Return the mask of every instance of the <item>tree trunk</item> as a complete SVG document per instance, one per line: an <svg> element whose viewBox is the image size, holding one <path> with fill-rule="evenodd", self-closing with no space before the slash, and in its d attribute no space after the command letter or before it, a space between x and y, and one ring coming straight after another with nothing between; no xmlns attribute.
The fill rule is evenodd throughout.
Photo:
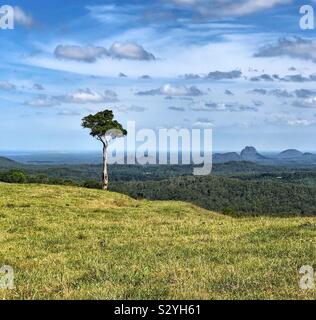
<svg viewBox="0 0 316 320"><path fill-rule="evenodd" d="M103 168L102 185L102 189L104 190L108 190L108 185L109 181L108 177L107 164L108 158L107 149L108 145L104 143L103 148Z"/></svg>

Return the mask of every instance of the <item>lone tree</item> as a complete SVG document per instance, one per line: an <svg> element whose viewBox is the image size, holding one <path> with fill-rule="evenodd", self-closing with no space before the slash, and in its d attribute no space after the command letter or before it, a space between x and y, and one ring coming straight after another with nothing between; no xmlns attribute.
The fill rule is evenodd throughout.
<svg viewBox="0 0 316 320"><path fill-rule="evenodd" d="M107 166L108 158L108 147L111 140L118 138L123 137L127 135L127 131L123 128L121 124L115 120L112 110L105 110L92 115L88 115L82 119L82 127L90 129L90 135L100 141L103 145L103 164L102 187L103 190L108 190L108 181L109 183Z"/></svg>

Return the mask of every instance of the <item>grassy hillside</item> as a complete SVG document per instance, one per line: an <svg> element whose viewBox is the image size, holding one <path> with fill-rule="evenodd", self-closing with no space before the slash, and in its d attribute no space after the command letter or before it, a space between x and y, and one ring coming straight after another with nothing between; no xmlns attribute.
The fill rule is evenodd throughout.
<svg viewBox="0 0 316 320"><path fill-rule="evenodd" d="M227 217L180 202L165 202L137 201L119 194L71 187L0 184L0 265L11 265L15 271L15 290L0 290L0 299L177 299L249 299L316 299L316 291L302 292L298 287L298 269L303 265L316 263L315 239L316 218L235 218Z"/></svg>

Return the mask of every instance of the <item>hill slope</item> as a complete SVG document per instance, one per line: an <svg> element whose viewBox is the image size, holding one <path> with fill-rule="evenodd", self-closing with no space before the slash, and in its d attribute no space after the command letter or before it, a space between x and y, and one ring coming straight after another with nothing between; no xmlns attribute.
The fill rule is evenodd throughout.
<svg viewBox="0 0 316 320"><path fill-rule="evenodd" d="M314 186L290 183L285 183L276 178L265 181L265 180L258 181L244 180L238 178L220 177L211 175L203 177L178 177L161 181L127 182L118 182L111 185L112 190L124 193L135 198L144 198L152 200L173 200L188 201L209 210L222 212L228 210L232 210L236 213L270 215L278 214L287 215L316 215L316 187Z"/></svg>
<svg viewBox="0 0 316 320"><path fill-rule="evenodd" d="M316 254L314 249L316 218L230 218L179 202L161 202L137 201L116 193L59 186L15 185L0 184L0 258L1 264L11 265L15 271L15 290L0 290L0 299L183 299L234 299L243 298L316 299L316 291L303 292L299 290L297 270L303 265L315 263Z"/></svg>
<svg viewBox="0 0 316 320"><path fill-rule="evenodd" d="M9 159L5 157L1 157L0 155L0 168L10 168L16 166L14 165L18 165L18 163L13 160Z"/></svg>

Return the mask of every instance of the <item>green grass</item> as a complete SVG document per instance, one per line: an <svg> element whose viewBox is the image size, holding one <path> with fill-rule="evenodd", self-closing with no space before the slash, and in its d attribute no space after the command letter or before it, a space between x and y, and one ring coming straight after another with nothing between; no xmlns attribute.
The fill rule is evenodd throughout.
<svg viewBox="0 0 316 320"><path fill-rule="evenodd" d="M298 270L303 264L315 265L316 259L315 241L316 229L316 218L282 218L262 217L234 218L207 211L186 203L139 201L114 193L70 187L27 185L12 185L0 184L0 265L11 265L15 271L15 290L0 290L0 299L296 299L316 299L316 290L302 291L298 286Z"/></svg>

